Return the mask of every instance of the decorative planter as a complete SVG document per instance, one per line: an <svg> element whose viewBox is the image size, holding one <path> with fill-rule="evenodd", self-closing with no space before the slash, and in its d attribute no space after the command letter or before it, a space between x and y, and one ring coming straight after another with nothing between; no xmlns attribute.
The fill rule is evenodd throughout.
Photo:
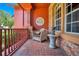
<svg viewBox="0 0 79 59"><path fill-rule="evenodd" d="M56 47L55 44L55 35L51 34L48 35L50 40L49 47L51 48L55 48Z"/></svg>

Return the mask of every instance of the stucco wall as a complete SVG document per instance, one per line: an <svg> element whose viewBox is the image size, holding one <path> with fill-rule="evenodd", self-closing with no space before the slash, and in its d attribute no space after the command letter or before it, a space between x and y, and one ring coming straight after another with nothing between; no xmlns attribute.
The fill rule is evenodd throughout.
<svg viewBox="0 0 79 59"><path fill-rule="evenodd" d="M23 13L22 9L18 6L19 7L15 7L14 12L14 28L22 28L23 27L22 23L23 25Z"/></svg>
<svg viewBox="0 0 79 59"><path fill-rule="evenodd" d="M30 11L26 11L25 9L24 14L24 27L26 28L30 26Z"/></svg>
<svg viewBox="0 0 79 59"><path fill-rule="evenodd" d="M48 28L48 22L49 24L48 17L48 8L34 8L36 9L32 10L32 16L31 21L32 25L34 28L35 29L47 28L46 29ZM44 19L44 25L40 26L38 26L35 22L37 17L43 17Z"/></svg>
<svg viewBox="0 0 79 59"><path fill-rule="evenodd" d="M23 23L23 9L21 7L17 6L16 6L14 10L14 28L26 28L30 26L30 10L24 10L24 26Z"/></svg>

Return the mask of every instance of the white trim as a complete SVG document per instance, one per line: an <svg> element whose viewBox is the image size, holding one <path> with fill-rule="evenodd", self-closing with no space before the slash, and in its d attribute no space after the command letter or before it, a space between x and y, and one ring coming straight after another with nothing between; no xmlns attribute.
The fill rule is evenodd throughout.
<svg viewBox="0 0 79 59"><path fill-rule="evenodd" d="M73 17L72 14L73 13L79 10L79 8L72 10L72 3L71 6L71 11L68 13L66 13L66 3L65 6L65 23L64 21L65 25L65 33L77 35L79 35L79 33L73 32L72 31L72 24L75 23L79 22L79 21L76 21L72 22L72 17ZM70 23L71 23L71 32L68 32L66 31L67 27L66 29L66 24L69 24ZM71 22L68 23L66 23L67 19L66 20L67 16L67 15L71 14Z"/></svg>
<svg viewBox="0 0 79 59"><path fill-rule="evenodd" d="M67 22L69 23L65 23L67 24L71 24L71 22Z"/></svg>
<svg viewBox="0 0 79 59"><path fill-rule="evenodd" d="M79 21L73 21L75 22L70 22L73 23L78 23Z"/></svg>
<svg viewBox="0 0 79 59"><path fill-rule="evenodd" d="M68 12L70 13L66 13L66 17L67 16L73 12Z"/></svg>
<svg viewBox="0 0 79 59"><path fill-rule="evenodd" d="M79 35L79 33L73 32L64 32L66 33L75 35Z"/></svg>

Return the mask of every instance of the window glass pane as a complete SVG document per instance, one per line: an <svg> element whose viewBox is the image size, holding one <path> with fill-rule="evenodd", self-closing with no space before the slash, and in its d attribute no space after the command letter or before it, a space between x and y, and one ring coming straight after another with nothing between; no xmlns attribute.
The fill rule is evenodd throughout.
<svg viewBox="0 0 79 59"><path fill-rule="evenodd" d="M79 22L75 23L73 23L72 26L72 32L74 32L79 33Z"/></svg>
<svg viewBox="0 0 79 59"><path fill-rule="evenodd" d="M56 25L58 25L58 19L56 22Z"/></svg>
<svg viewBox="0 0 79 59"><path fill-rule="evenodd" d="M58 25L58 30L60 30L59 26Z"/></svg>
<svg viewBox="0 0 79 59"><path fill-rule="evenodd" d="M58 20L58 26L60 21L61 20Z"/></svg>
<svg viewBox="0 0 79 59"><path fill-rule="evenodd" d="M69 5L66 9L66 13L67 13L71 12L71 5Z"/></svg>
<svg viewBox="0 0 79 59"><path fill-rule="evenodd" d="M61 17L61 8L59 8L56 12L56 19L60 17Z"/></svg>
<svg viewBox="0 0 79 59"><path fill-rule="evenodd" d="M58 30L58 26L56 26L56 30Z"/></svg>
<svg viewBox="0 0 79 59"><path fill-rule="evenodd" d="M72 3L72 10L79 8L79 3Z"/></svg>
<svg viewBox="0 0 79 59"><path fill-rule="evenodd" d="M59 19L59 25L61 25L61 19Z"/></svg>
<svg viewBox="0 0 79 59"><path fill-rule="evenodd" d="M70 5L72 3L66 3L66 6Z"/></svg>
<svg viewBox="0 0 79 59"><path fill-rule="evenodd" d="M61 23L60 19L56 20L56 25L60 25Z"/></svg>
<svg viewBox="0 0 79 59"><path fill-rule="evenodd" d="M61 30L61 25L59 25L59 30Z"/></svg>
<svg viewBox="0 0 79 59"><path fill-rule="evenodd" d="M67 32L71 32L71 24L66 24L66 30Z"/></svg>
<svg viewBox="0 0 79 59"><path fill-rule="evenodd" d="M58 21L58 26L59 24L59 19Z"/></svg>
<svg viewBox="0 0 79 59"><path fill-rule="evenodd" d="M71 21L71 14L70 14L66 16L68 17L67 18L66 23L72 22Z"/></svg>
<svg viewBox="0 0 79 59"><path fill-rule="evenodd" d="M57 25L56 28L57 31L61 30L61 26L59 25Z"/></svg>
<svg viewBox="0 0 79 59"><path fill-rule="evenodd" d="M56 19L55 25L56 23L56 30L59 31L60 30L59 26L60 24L60 20L59 19L61 16L61 9L60 5L57 5L56 8L56 13L55 11L56 15L55 13L56 16L55 21Z"/></svg>
<svg viewBox="0 0 79 59"><path fill-rule="evenodd" d="M71 21L79 21L79 10L75 11L77 12L73 12L72 16L73 14L73 19L72 17L73 20Z"/></svg>
<svg viewBox="0 0 79 59"><path fill-rule="evenodd" d="M61 17L61 8L59 8L58 14L59 12L59 17Z"/></svg>

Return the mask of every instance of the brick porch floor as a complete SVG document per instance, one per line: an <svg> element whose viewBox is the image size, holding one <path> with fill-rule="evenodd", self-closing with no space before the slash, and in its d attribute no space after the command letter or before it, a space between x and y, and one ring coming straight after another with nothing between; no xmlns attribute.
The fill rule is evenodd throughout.
<svg viewBox="0 0 79 59"><path fill-rule="evenodd" d="M49 48L49 42L47 41L41 42L43 43L35 41L34 41L30 39L26 42L25 43L18 51L17 51L12 55L15 56L65 56L66 55L64 51L59 48L53 49Z"/></svg>

